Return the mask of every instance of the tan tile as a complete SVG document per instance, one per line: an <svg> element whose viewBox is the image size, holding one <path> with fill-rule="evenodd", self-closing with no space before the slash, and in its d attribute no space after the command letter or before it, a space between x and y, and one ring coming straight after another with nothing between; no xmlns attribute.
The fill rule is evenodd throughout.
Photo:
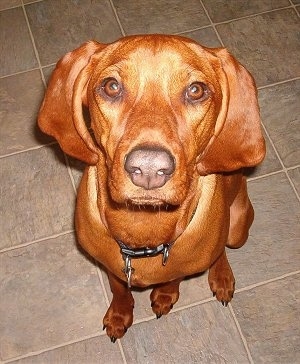
<svg viewBox="0 0 300 364"><path fill-rule="evenodd" d="M97 1L93 1L83 0L75 3L67 1L53 0L51 1L44 1L31 4L26 6L26 10L42 65L43 66L56 62L61 56L77 47L84 42L93 39L103 42L110 42L121 36L120 30L112 9L109 0Z"/></svg>
<svg viewBox="0 0 300 364"><path fill-rule="evenodd" d="M299 76L300 72L299 64L300 52L298 33L299 27L299 19L293 9L283 9L285 10L275 11L240 20L225 24L217 25L217 29L225 45L238 60L247 67L254 76L258 85L261 86L270 84Z"/></svg>
<svg viewBox="0 0 300 364"><path fill-rule="evenodd" d="M249 363L247 355L233 319L228 308L224 308L218 302L212 302L167 315L157 320L156 319L136 325L129 329L125 337L122 342L127 362L132 363L224 363Z"/></svg>
<svg viewBox="0 0 300 364"><path fill-rule="evenodd" d="M33 49L32 43L30 38L28 29L21 6L0 12L0 42L1 46L0 69L0 76L10 75L14 73L31 69L38 66ZM13 32L12 29L12 24L13 26Z"/></svg>
<svg viewBox="0 0 300 364"><path fill-rule="evenodd" d="M80 253L76 247L75 240L71 233L60 237L0 254L2 283L1 287L1 301L0 308L1 312L0 331L2 339L1 346L1 358L6 359L40 350L88 335L96 333L101 325L101 317L105 309L103 294L99 285L99 281L95 266Z"/></svg>
<svg viewBox="0 0 300 364"><path fill-rule="evenodd" d="M243 333L245 337L252 356L255 363L298 363L300 359L300 349L299 344L300 336L299 321L300 311L299 307L300 293L299 274L237 294L232 304Z"/></svg>
<svg viewBox="0 0 300 364"><path fill-rule="evenodd" d="M3 10L18 6L22 5L21 4L21 0L1 0L0 3L0 10Z"/></svg>
<svg viewBox="0 0 300 364"><path fill-rule="evenodd" d="M300 167L297 168L293 169L292 169L288 171L288 173L299 195L300 197Z"/></svg>
<svg viewBox="0 0 300 364"><path fill-rule="evenodd" d="M259 91L259 97L261 109L261 114L263 122L285 166L290 167L299 164L300 158L300 127L299 129L300 121L300 80L297 80L263 89Z"/></svg>
<svg viewBox="0 0 300 364"><path fill-rule="evenodd" d="M231 0L203 0L203 4L208 11L212 21L216 23L250 15L287 6L291 6L288 0L253 0L250 2Z"/></svg>
<svg viewBox="0 0 300 364"><path fill-rule="evenodd" d="M0 79L0 133L1 137L0 152L3 155L12 153L36 146L42 143L47 143L50 139L40 132L36 124L37 113L39 109L44 92L44 88L40 76L40 72L36 70Z"/></svg>
<svg viewBox="0 0 300 364"><path fill-rule="evenodd" d="M0 230L0 248L8 247L32 241L69 230L73 229L74 200L75 196L68 172L63 163L64 159L58 147L50 148L43 148L26 152L0 159L0 175L1 185L0 212L2 221L5 221Z"/></svg>
<svg viewBox="0 0 300 364"><path fill-rule="evenodd" d="M255 212L255 218L254 223L250 230L250 237L244 246L237 250L228 250L228 256L236 278L236 287L239 288L255 283L275 278L282 275L298 270L300 258L299 243L300 229L299 220L300 216L299 203L293 190L289 182L284 173L280 173L260 179L248 182L250 198L253 203Z"/></svg>
<svg viewBox="0 0 300 364"><path fill-rule="evenodd" d="M127 0L126 2L122 0L114 0L114 4L118 14L121 23L126 34L153 33L176 33L186 31L210 24L204 10L199 1L193 0L183 2L180 0L172 0L167 2L163 2L159 0L151 0L151 7L148 0L141 0L138 2L134 0Z"/></svg>
<svg viewBox="0 0 300 364"><path fill-rule="evenodd" d="M79 364L94 364L98 363L113 364L124 364L118 345L111 344L108 337L105 335L103 336L97 337L70 345L65 346L37 355L11 362L14 364L62 364L66 363Z"/></svg>
<svg viewBox="0 0 300 364"><path fill-rule="evenodd" d="M192 32L183 33L182 36L190 37L191 38L196 41L200 44L204 46L211 47L220 47L221 45L215 32L212 27L205 27L207 28L197 30Z"/></svg>

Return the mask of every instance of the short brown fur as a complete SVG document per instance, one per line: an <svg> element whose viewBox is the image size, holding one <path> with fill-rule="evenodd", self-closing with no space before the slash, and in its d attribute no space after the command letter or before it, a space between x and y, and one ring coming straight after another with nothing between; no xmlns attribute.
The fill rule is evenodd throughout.
<svg viewBox="0 0 300 364"><path fill-rule="evenodd" d="M257 165L265 156L265 145L261 130L255 85L250 73L224 49L211 49L203 47L191 40L174 36L149 35L126 37L114 43L106 45L92 41L67 54L58 63L51 77L37 123L44 132L55 137L66 153L87 163L78 192L75 218L77 235L81 246L105 267L108 273L113 299L103 321L108 335L112 341L122 337L132 323L134 302L124 271L124 262L117 240L132 248L154 248L161 244L172 243L167 264L162 266L162 255L131 260L134 270L131 280L132 285L141 287L156 285L150 296L152 308L157 317L169 312L179 298L179 284L184 277L209 269L209 285L217 299L226 305L231 300L234 290L234 277L226 256L225 247L239 248L246 242L254 214L247 192L246 181L241 168ZM138 148L144 149L166 150L174 160L174 171L167 181L158 188L147 188L135 184L124 167L124 162L129 154ZM208 86L209 94L207 98L193 102L185 95L190 84L200 81ZM103 90L103 80L113 77L123 87L119 98L110 97ZM93 138L83 117L82 104L89 108Z"/></svg>

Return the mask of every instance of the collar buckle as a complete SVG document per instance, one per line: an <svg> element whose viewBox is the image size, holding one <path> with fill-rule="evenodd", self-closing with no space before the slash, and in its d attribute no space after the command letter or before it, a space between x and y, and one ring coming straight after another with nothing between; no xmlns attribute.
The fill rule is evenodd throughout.
<svg viewBox="0 0 300 364"><path fill-rule="evenodd" d="M117 240L118 245L119 243L121 253L124 261L125 266L121 271L126 275L128 288L131 288L131 277L135 269L132 267L131 260L137 258L153 257L161 254L163 255L162 260L162 265L165 266L169 257L169 253L171 246L172 248L172 243L162 244L154 248L150 248L146 247L136 249L132 249L127 246L119 240Z"/></svg>

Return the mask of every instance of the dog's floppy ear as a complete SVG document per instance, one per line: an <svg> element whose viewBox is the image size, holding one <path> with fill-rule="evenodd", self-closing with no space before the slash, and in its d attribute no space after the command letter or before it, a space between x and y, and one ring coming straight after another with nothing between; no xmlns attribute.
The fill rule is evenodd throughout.
<svg viewBox="0 0 300 364"><path fill-rule="evenodd" d="M64 152L72 156L89 164L96 164L98 160L97 149L92 139L82 118L76 118L78 112L82 113L82 103L86 103L86 83L78 80L81 71L89 64L90 60L94 53L104 48L105 46L94 41L90 41L64 56L57 64L50 79L38 117L38 124L42 131L56 138ZM75 91L81 96L76 102L80 105L74 105L73 95ZM75 125L74 119L82 120L82 125Z"/></svg>
<svg viewBox="0 0 300 364"><path fill-rule="evenodd" d="M222 103L222 108L220 114L223 113L220 121L218 117L214 135L198 160L197 169L200 175L205 175L211 173L224 172L236 170L241 168L254 166L260 163L265 155L265 144L261 129L259 110L256 87L253 79L249 72L240 64L224 49L212 49L213 54L219 58L226 77L222 78L228 83L221 82L221 87L223 95L227 101Z"/></svg>

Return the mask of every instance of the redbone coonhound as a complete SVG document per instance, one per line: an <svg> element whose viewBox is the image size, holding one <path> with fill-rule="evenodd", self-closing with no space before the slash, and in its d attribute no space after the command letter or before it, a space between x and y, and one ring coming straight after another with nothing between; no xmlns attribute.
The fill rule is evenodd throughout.
<svg viewBox="0 0 300 364"><path fill-rule="evenodd" d="M208 282L213 293L225 306L232 299L235 281L224 247L239 248L246 242L254 214L247 192L246 181L241 168L258 165L265 156L265 145L261 130L256 88L250 73L223 48L208 49L187 38L163 35L126 36L110 45L90 41L66 55L58 62L50 80L38 118L39 127L46 133L55 137L66 153L87 163L78 192L75 220L78 239L83 248L106 268L113 297L103 321L104 327L113 342L122 337L132 324L134 301L130 287L155 285L150 296L152 308L157 317L168 313L179 298L179 284L184 277L209 269ZM87 126L83 116L83 105L88 107L91 120L91 131Z"/></svg>

